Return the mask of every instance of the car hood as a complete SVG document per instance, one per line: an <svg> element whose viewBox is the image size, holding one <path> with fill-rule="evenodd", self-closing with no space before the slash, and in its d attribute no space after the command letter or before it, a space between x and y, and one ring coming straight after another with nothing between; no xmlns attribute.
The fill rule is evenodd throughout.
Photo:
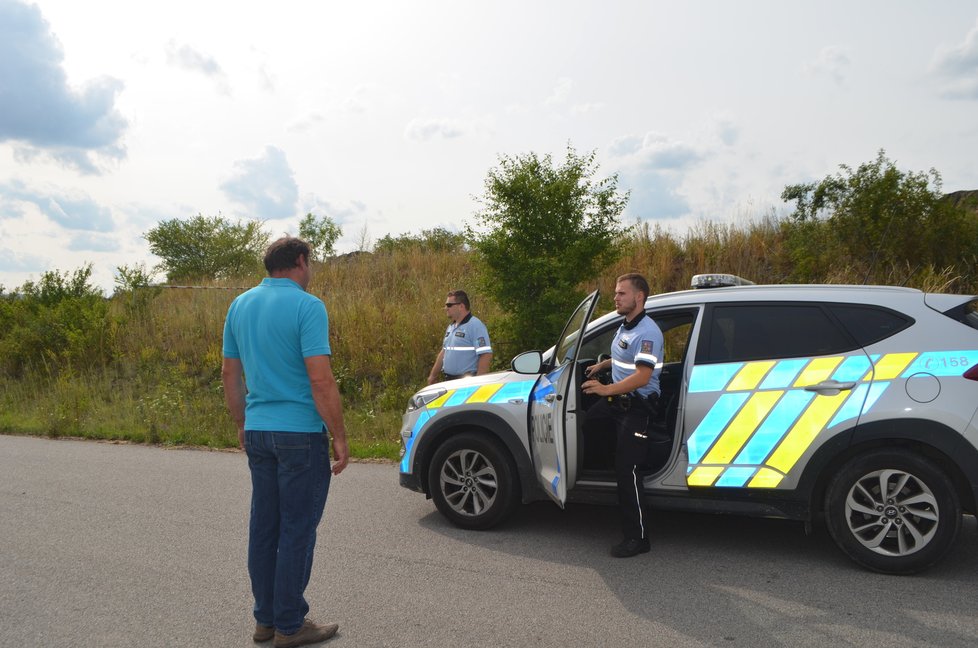
<svg viewBox="0 0 978 648"><path fill-rule="evenodd" d="M476 376L465 377L433 384L421 389L418 393L428 392L439 389L458 389L470 387L479 387L484 385L514 382L531 380L535 381L539 376L538 374L521 374L511 371L503 371Z"/></svg>

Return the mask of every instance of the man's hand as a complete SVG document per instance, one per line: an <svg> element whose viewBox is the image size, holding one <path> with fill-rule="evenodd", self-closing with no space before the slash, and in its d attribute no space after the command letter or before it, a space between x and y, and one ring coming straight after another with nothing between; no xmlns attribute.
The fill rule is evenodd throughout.
<svg viewBox="0 0 978 648"><path fill-rule="evenodd" d="M586 367L584 371L586 377L590 378L603 371L610 369L611 365L611 359L607 359L597 363Z"/></svg>
<svg viewBox="0 0 978 648"><path fill-rule="evenodd" d="M245 449L245 432L243 427L238 427L237 433L239 444L239 449Z"/></svg>
<svg viewBox="0 0 978 648"><path fill-rule="evenodd" d="M585 394L592 394L600 396L605 396L609 395L610 386L603 384L597 380L587 380L582 385L582 389Z"/></svg>
<svg viewBox="0 0 978 648"><path fill-rule="evenodd" d="M343 471L347 465L349 460L349 452L347 442L345 438L339 439L333 438L332 443L333 457L335 461L332 465L332 475L338 475Z"/></svg>

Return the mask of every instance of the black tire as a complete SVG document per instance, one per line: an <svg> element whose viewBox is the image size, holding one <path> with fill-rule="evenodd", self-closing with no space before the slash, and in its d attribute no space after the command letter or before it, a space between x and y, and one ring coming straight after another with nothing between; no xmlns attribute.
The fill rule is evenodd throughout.
<svg viewBox="0 0 978 648"><path fill-rule="evenodd" d="M831 536L844 553L861 565L874 571L891 574L912 574L926 569L939 561L952 546L961 524L961 509L958 495L950 479L940 467L930 460L903 449L877 449L857 456L844 465L829 485L825 500L826 522Z"/></svg>
<svg viewBox="0 0 978 648"><path fill-rule="evenodd" d="M518 496L519 484L515 466L507 451L499 442L485 434L466 432L449 437L435 452L428 473L429 491L439 511L454 524L462 528L482 530L496 526L512 514L519 500Z"/></svg>

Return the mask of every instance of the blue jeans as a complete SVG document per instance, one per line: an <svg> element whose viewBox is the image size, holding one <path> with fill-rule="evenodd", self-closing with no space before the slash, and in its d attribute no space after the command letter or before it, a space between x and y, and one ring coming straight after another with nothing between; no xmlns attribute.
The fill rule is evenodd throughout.
<svg viewBox="0 0 978 648"><path fill-rule="evenodd" d="M300 629L310 608L303 595L310 579L318 525L322 517L330 483L329 441L325 433L273 432L246 430L245 445L253 485L249 534L248 567L255 601L254 616L259 625L273 626L282 634L292 634Z"/></svg>

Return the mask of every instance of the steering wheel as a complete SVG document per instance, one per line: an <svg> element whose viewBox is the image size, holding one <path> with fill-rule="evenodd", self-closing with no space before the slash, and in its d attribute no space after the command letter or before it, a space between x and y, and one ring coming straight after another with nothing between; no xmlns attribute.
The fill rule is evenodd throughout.
<svg viewBox="0 0 978 648"><path fill-rule="evenodd" d="M606 385L612 382L610 369L606 369L595 374L592 377L601 383ZM598 355L597 362L600 363L609 360L611 357L608 353L603 353Z"/></svg>

